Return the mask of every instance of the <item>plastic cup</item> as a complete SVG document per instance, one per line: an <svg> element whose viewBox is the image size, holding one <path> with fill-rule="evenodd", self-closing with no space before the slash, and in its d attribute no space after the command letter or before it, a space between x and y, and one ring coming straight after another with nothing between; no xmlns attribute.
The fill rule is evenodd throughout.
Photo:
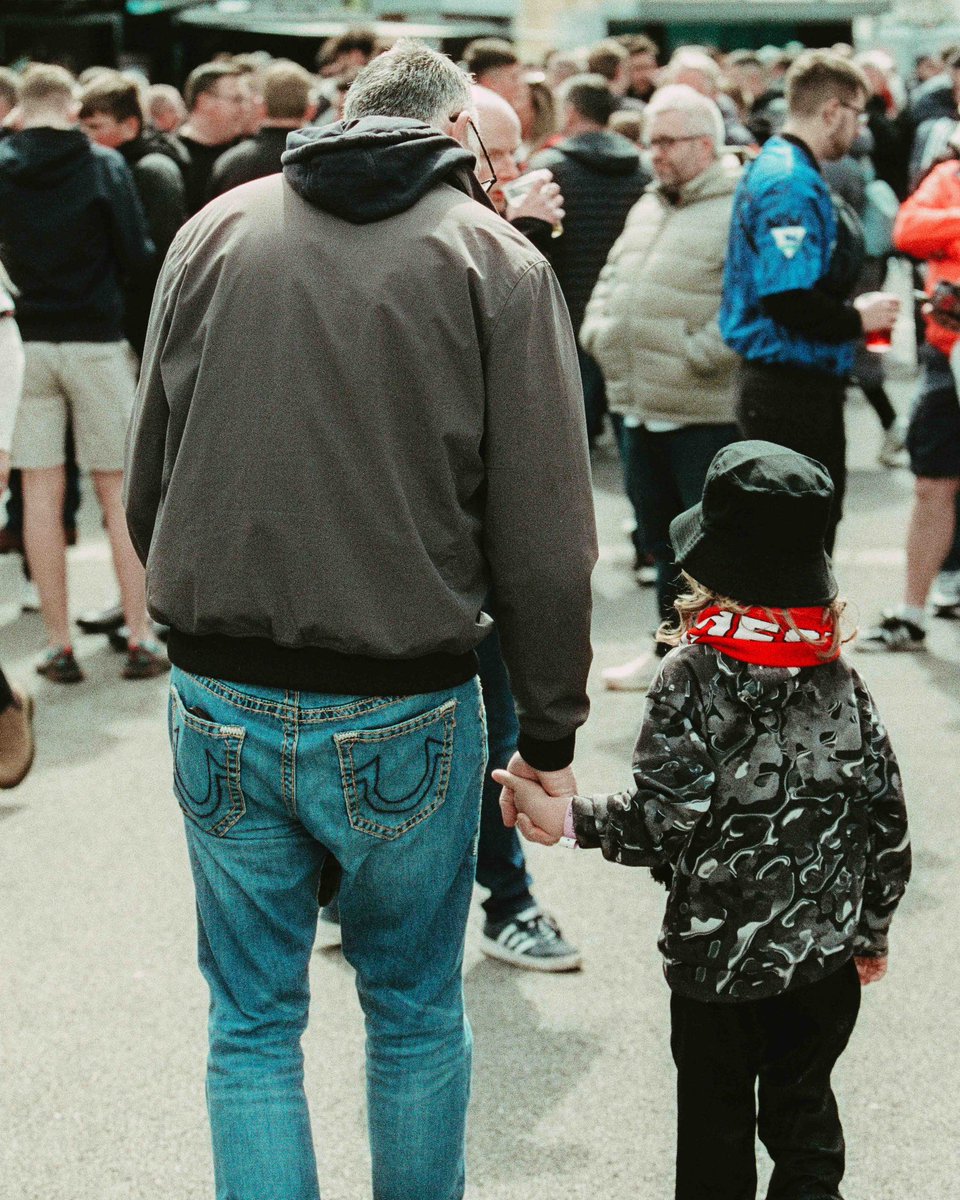
<svg viewBox="0 0 960 1200"><path fill-rule="evenodd" d="M893 329L882 329L869 332L865 335L865 346L868 351L879 354L885 354L891 349Z"/></svg>
<svg viewBox="0 0 960 1200"><path fill-rule="evenodd" d="M538 169L522 175L517 179L501 185L501 190L508 203L513 206L520 202L533 187L541 182L550 182L553 178L552 173L545 169ZM562 222L552 227L552 234L554 238L559 237L563 232Z"/></svg>

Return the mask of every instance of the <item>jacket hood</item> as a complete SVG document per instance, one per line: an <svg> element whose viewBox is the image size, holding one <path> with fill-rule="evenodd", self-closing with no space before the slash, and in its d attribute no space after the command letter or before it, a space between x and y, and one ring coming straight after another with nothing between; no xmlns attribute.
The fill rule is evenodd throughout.
<svg viewBox="0 0 960 1200"><path fill-rule="evenodd" d="M323 210L358 225L374 222L405 212L435 186L445 181L474 196L472 181L475 156L451 138L421 122L407 118L367 117L317 128L309 127L290 133L282 160L284 177L303 198Z"/></svg>
<svg viewBox="0 0 960 1200"><path fill-rule="evenodd" d="M184 148L162 133L145 127L140 136L118 147L119 152L130 166L134 166L147 156L153 154L159 154L169 158L184 170L189 164L189 157Z"/></svg>
<svg viewBox="0 0 960 1200"><path fill-rule="evenodd" d="M556 151L601 174L612 176L623 176L635 173L640 163L640 152L627 138L615 133L602 131L576 135L555 146Z"/></svg>
<svg viewBox="0 0 960 1200"><path fill-rule="evenodd" d="M802 669L795 667L775 667L749 663L731 658L717 650L715 654L718 673L729 677L731 689L739 701L752 710L760 713L774 711L781 708L795 696L800 686Z"/></svg>
<svg viewBox="0 0 960 1200"><path fill-rule="evenodd" d="M80 163L88 159L92 151L91 144L86 134L80 129L61 130L50 127L37 127L22 131L5 140L0 149L4 164L5 174L19 186L30 189L43 190L55 187L67 180L74 174Z"/></svg>

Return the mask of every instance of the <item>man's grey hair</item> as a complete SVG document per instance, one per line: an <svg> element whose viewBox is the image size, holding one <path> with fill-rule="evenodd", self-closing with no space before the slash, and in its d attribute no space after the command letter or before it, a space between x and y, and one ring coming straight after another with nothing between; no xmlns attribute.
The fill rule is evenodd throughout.
<svg viewBox="0 0 960 1200"><path fill-rule="evenodd" d="M721 71L714 59L703 50L692 48L681 48L672 56L663 73L665 82L669 83L685 71L693 71L699 73L714 91L718 90L721 82Z"/></svg>
<svg viewBox="0 0 960 1200"><path fill-rule="evenodd" d="M654 117L664 112L680 112L685 117L687 132L692 135L702 135L711 139L718 154L723 150L726 141L724 119L717 104L688 85L675 84L662 87L655 92L644 112L645 131L649 134L650 125Z"/></svg>
<svg viewBox="0 0 960 1200"><path fill-rule="evenodd" d="M344 107L344 120L373 116L402 117L416 120L440 128L453 117L472 106L469 77L449 58L414 40L403 39L387 52L374 59L362 69L348 91Z"/></svg>

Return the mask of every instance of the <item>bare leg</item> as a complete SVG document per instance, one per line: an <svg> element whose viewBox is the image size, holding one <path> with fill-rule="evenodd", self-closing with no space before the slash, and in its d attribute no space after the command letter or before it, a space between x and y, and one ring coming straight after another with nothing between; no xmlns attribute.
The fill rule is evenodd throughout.
<svg viewBox="0 0 960 1200"><path fill-rule="evenodd" d="M925 606L930 589L952 545L956 518L956 499L960 486L959 479L937 479L920 477L915 480L915 496L907 537L907 571L904 604L921 609Z"/></svg>
<svg viewBox="0 0 960 1200"><path fill-rule="evenodd" d="M136 555L129 536L122 501L122 489L123 475L121 471L92 471L91 475L103 514L112 553L114 567L120 589L122 605L132 644L138 644L153 635L146 608L144 570Z"/></svg>
<svg viewBox="0 0 960 1200"><path fill-rule="evenodd" d="M42 614L50 647L71 646L68 610L66 548L63 526L63 506L66 482L65 466L23 470L24 524L24 543L30 571L39 593Z"/></svg>

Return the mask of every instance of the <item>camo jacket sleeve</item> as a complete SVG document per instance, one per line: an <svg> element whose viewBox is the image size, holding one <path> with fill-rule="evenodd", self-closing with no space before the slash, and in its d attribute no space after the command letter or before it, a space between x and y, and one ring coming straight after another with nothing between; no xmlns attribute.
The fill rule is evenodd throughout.
<svg viewBox="0 0 960 1200"><path fill-rule="evenodd" d="M716 775L703 735L703 717L697 680L685 661L669 654L649 691L633 761L634 786L630 790L609 795L573 798L574 827L578 844L586 848L599 847L606 859L628 866L661 866L678 861L688 836L709 809Z"/></svg>
<svg viewBox="0 0 960 1200"><path fill-rule="evenodd" d="M894 912L904 893L911 871L911 852L905 803L899 766L888 736L868 689L859 676L854 673L854 683L863 734L864 754L863 779L869 813L869 839L861 914L854 943L854 954L864 957L884 957L888 951L888 932Z"/></svg>

